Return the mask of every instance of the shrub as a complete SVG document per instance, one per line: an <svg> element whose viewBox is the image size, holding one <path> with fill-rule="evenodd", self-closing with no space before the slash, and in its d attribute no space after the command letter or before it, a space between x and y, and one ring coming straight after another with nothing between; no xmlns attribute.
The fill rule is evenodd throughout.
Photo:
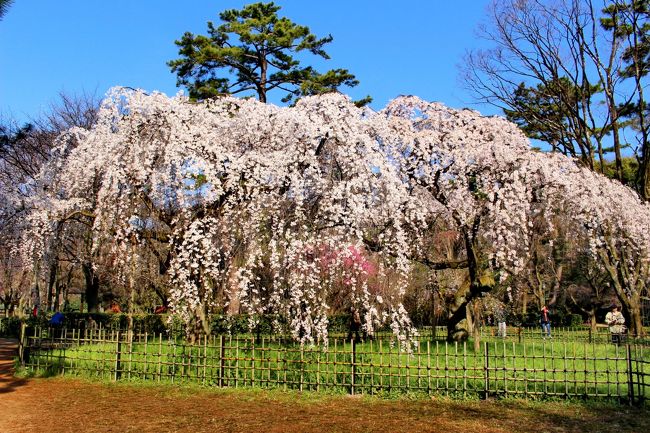
<svg viewBox="0 0 650 433"><path fill-rule="evenodd" d="M18 317L5 317L0 319L0 337L9 338L19 338L20 335L21 321Z"/></svg>

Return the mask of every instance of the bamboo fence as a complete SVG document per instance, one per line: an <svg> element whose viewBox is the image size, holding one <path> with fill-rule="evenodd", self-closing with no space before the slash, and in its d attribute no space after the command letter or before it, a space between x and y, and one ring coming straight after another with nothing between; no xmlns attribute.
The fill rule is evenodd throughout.
<svg viewBox="0 0 650 433"><path fill-rule="evenodd" d="M332 337L327 347L306 347L278 336L262 337L206 336L193 344L163 335L104 329L69 329L23 328L19 358L26 369L40 375L82 375L114 380L136 380L178 383L194 383L223 387L258 387L380 395L404 394L441 395L465 397L517 396L527 398L608 398L635 404L647 402L650 395L650 347L636 344L617 345L592 342L544 341L491 340L478 344L454 343L422 338L407 352L382 337L360 343Z"/></svg>

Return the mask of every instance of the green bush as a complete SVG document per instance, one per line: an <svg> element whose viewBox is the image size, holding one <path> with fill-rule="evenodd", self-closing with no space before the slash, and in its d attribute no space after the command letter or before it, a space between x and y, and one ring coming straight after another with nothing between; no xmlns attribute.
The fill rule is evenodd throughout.
<svg viewBox="0 0 650 433"><path fill-rule="evenodd" d="M18 317L4 317L0 319L0 337L9 338L19 338L20 335L21 321Z"/></svg>
<svg viewBox="0 0 650 433"><path fill-rule="evenodd" d="M576 327L582 325L583 321L582 315L578 314L571 314L567 317L569 317L569 321L568 326L572 327Z"/></svg>

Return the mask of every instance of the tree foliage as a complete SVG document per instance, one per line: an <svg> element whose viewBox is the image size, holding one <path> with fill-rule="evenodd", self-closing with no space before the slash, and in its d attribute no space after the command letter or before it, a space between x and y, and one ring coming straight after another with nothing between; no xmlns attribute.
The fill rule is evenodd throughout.
<svg viewBox="0 0 650 433"><path fill-rule="evenodd" d="M0 20L2 19L13 2L13 0L0 0Z"/></svg>
<svg viewBox="0 0 650 433"><path fill-rule="evenodd" d="M171 69L178 77L178 84L187 87L190 97L200 100L226 94L254 94L262 102L267 102L267 93L277 89L284 92L283 102L293 101L303 96L325 93L337 90L341 86L355 87L359 82L347 69L333 69L321 74L311 66L302 66L296 56L305 52L324 59L330 59L324 47L333 40L331 35L320 39L311 33L308 27L296 24L287 18L278 16L280 7L271 2L250 4L239 10L227 10L219 14L222 24L216 27L212 22L208 22L208 35L197 35L187 32L177 43L181 58L168 62ZM358 103L363 104L370 102L368 97Z"/></svg>

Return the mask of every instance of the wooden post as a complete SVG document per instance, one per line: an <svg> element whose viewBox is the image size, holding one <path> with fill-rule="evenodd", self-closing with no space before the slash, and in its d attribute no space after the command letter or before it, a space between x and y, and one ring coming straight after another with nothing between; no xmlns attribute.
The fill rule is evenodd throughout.
<svg viewBox="0 0 650 433"><path fill-rule="evenodd" d="M354 337L351 340L351 376L350 391L351 395L355 395L355 387L356 365L356 343Z"/></svg>
<svg viewBox="0 0 650 433"><path fill-rule="evenodd" d="M158 375L158 382L162 381L161 380L162 372L162 359L163 355L162 348L162 333L159 334L158 349L158 367L157 371Z"/></svg>
<svg viewBox="0 0 650 433"><path fill-rule="evenodd" d="M208 336L204 334L203 355L203 370L202 379L202 383L204 386L206 381L207 367L207 358L208 358L207 354L208 340Z"/></svg>
<svg viewBox="0 0 650 433"><path fill-rule="evenodd" d="M121 332L117 331L116 336L116 354L115 365L114 380L116 381L120 379L120 371L121 365L120 367L121 355L121 348L120 333Z"/></svg>
<svg viewBox="0 0 650 433"><path fill-rule="evenodd" d="M303 391L304 371L304 346L302 343L300 346L300 368L299 389L301 393Z"/></svg>
<svg viewBox="0 0 650 433"><path fill-rule="evenodd" d="M219 386L222 387L224 386L224 382L225 360L225 355L224 338L223 334L221 335L220 336L220 353L219 358L220 362L219 375Z"/></svg>
<svg viewBox="0 0 650 433"><path fill-rule="evenodd" d="M128 378L131 379L132 363L133 341L133 331L132 329L128 331L127 330L128 346Z"/></svg>
<svg viewBox="0 0 650 433"><path fill-rule="evenodd" d="M489 346L487 342L484 342L484 367L485 384L484 386L485 398L486 400L489 396Z"/></svg>
<svg viewBox="0 0 650 433"><path fill-rule="evenodd" d="M630 344L626 344L626 356L628 375L627 374L628 382L628 393L629 405L634 405L634 385L632 365L631 348Z"/></svg>
<svg viewBox="0 0 650 433"><path fill-rule="evenodd" d="M24 367L27 361L28 361L26 355L29 351L26 351L27 333L27 326L25 322L21 322L21 329L19 345L19 358L22 366Z"/></svg>
<svg viewBox="0 0 650 433"><path fill-rule="evenodd" d="M251 370L250 385L254 387L255 381L255 345L256 339L251 334ZM257 342L260 339L259 334L258 335Z"/></svg>
<svg viewBox="0 0 650 433"><path fill-rule="evenodd" d="M320 391L321 370L321 364L322 348L319 348L318 353L317 365L316 386L316 392Z"/></svg>

